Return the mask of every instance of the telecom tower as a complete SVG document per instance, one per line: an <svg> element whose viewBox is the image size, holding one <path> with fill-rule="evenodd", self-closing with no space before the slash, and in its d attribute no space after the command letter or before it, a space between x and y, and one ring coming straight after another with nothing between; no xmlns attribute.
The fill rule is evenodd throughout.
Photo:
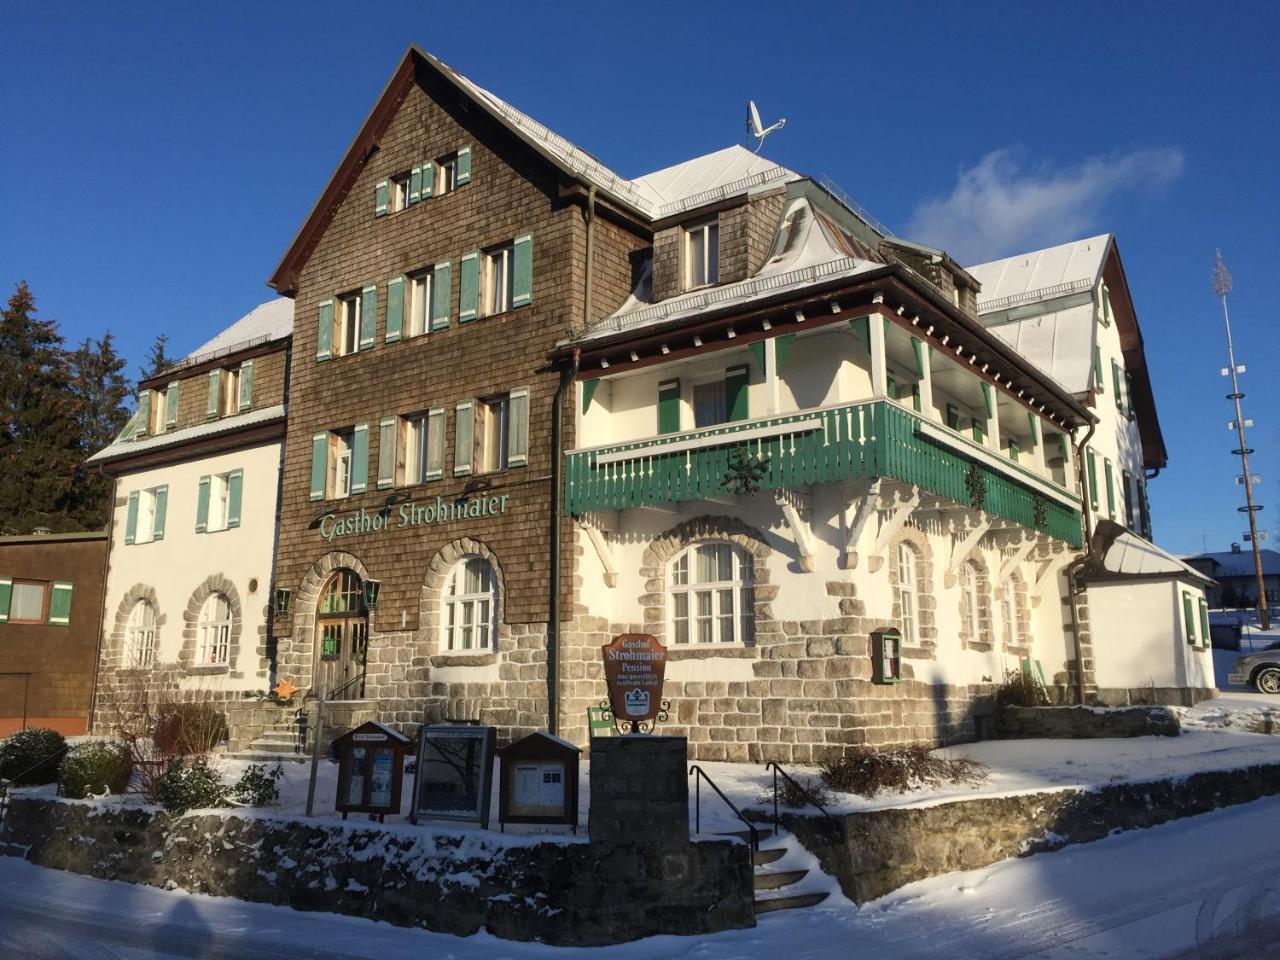
<svg viewBox="0 0 1280 960"><path fill-rule="evenodd" d="M1249 532L1245 537L1250 541L1254 559L1257 584L1257 603L1260 630L1270 629L1268 602L1265 591L1256 514L1264 508L1254 502L1253 487L1261 479L1250 474L1248 457L1253 451L1246 444L1246 428L1253 426L1252 420L1245 420L1242 411L1242 401L1245 395L1239 388L1238 376L1246 371L1245 365L1236 365L1227 300L1233 281L1218 250L1213 261L1212 288L1222 302L1229 366L1221 371L1223 376L1230 376L1232 392L1226 396L1234 404L1235 418L1228 426L1237 433L1238 447L1232 452L1241 459L1242 473L1236 480L1244 486L1246 506L1236 508L1248 516Z"/></svg>

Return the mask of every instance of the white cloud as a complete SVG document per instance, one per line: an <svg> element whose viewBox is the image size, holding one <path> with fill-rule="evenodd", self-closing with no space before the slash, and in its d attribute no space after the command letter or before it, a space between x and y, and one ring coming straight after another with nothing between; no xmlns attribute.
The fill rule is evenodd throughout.
<svg viewBox="0 0 1280 960"><path fill-rule="evenodd" d="M1162 190L1182 173L1184 162L1182 151L1174 147L1087 158L1075 167L1056 168L1045 163L1026 170L1014 149L992 150L972 167L961 171L951 194L922 202L913 213L906 237L945 249L962 264L982 262L1023 251L1073 240L1112 226L1102 218L1104 203L1121 192Z"/></svg>

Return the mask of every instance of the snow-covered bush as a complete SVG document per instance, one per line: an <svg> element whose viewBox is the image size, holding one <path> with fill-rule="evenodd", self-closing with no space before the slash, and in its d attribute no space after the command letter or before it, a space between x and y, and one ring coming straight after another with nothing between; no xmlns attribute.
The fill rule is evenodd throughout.
<svg viewBox="0 0 1280 960"><path fill-rule="evenodd" d="M0 740L0 779L10 780L16 785L34 785L51 783L57 780L60 761L67 747L66 741L61 734L54 730L42 728L30 728L12 734Z"/></svg>
<svg viewBox="0 0 1280 960"><path fill-rule="evenodd" d="M219 775L209 764L207 758L200 756L190 760L179 757L170 761L164 771L154 779L154 795L151 799L162 806L168 813L181 814L191 809L223 806L227 805L227 791Z"/></svg>
<svg viewBox="0 0 1280 960"><path fill-rule="evenodd" d="M777 780L778 801L780 805L792 808L803 808L815 803L825 807L830 801L830 790L820 778L802 775L798 775L791 779L779 776ZM773 788L771 783L768 788L760 794L757 802L764 804L773 804Z"/></svg>
<svg viewBox="0 0 1280 960"><path fill-rule="evenodd" d="M821 770L822 781L833 790L853 793L869 798L883 792L903 792L920 787L935 786L945 783L977 785L988 777L986 765L966 757L948 757L936 755L927 745L914 744L906 746L877 749L866 747L856 748L839 760L824 764Z"/></svg>
<svg viewBox="0 0 1280 960"><path fill-rule="evenodd" d="M253 807L274 806L279 803L279 782L283 775L283 770L278 762L270 772L258 764L250 764L231 791L231 799L240 804Z"/></svg>
<svg viewBox="0 0 1280 960"><path fill-rule="evenodd" d="M1047 691L1038 678L1029 673L1013 670L1007 670L1003 681L996 689L995 693L997 704L1001 706L1009 706L1032 707L1049 705L1051 701Z"/></svg>
<svg viewBox="0 0 1280 960"><path fill-rule="evenodd" d="M69 750L62 762L59 772L59 779L64 795L75 800L105 793L120 794L127 789L132 773L132 762L127 748L122 743L105 741L94 741L79 744Z"/></svg>

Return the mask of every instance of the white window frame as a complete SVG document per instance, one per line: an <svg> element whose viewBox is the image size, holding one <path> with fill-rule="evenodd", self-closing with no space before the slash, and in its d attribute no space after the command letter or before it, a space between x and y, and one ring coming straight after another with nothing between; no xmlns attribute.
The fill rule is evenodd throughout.
<svg viewBox="0 0 1280 960"><path fill-rule="evenodd" d="M432 192L433 196L440 196L451 192L456 189L458 157L456 152L436 161Z"/></svg>
<svg viewBox="0 0 1280 960"><path fill-rule="evenodd" d="M134 543L138 544L150 542L154 539L154 531L156 492L159 487L138 490L137 510L134 537Z"/></svg>
<svg viewBox="0 0 1280 960"><path fill-rule="evenodd" d="M359 349L359 333L362 295L359 291L349 294L335 297L334 328L331 343L332 356L338 357L356 353Z"/></svg>
<svg viewBox="0 0 1280 960"><path fill-rule="evenodd" d="M154 666L157 647L157 634L155 609L148 600L139 600L134 605L129 615L126 628L124 651L124 668L145 669Z"/></svg>
<svg viewBox="0 0 1280 960"><path fill-rule="evenodd" d="M446 585L441 624L442 638L442 650L446 652L490 652L495 649L498 597L498 587L496 571L492 563L479 555L470 555L459 560L450 572ZM486 586L483 590L471 592L461 592L469 564L483 564Z"/></svg>
<svg viewBox="0 0 1280 960"><path fill-rule="evenodd" d="M50 603L50 582L15 578L10 583L11 591L7 622L11 624L42 624L48 622L49 603ZM20 615L18 611L19 596L20 588L38 590L40 595L39 608L35 617L25 617Z"/></svg>
<svg viewBox="0 0 1280 960"><path fill-rule="evenodd" d="M154 436L165 432L166 428L168 387L152 391L149 431Z"/></svg>
<svg viewBox="0 0 1280 960"><path fill-rule="evenodd" d="M979 600L978 569L972 561L966 561L963 569L964 611L966 631L970 640L979 640L980 611Z"/></svg>
<svg viewBox="0 0 1280 960"><path fill-rule="evenodd" d="M390 187L390 200L392 213L403 211L411 205L409 201L411 174L406 172L405 174L391 178Z"/></svg>
<svg viewBox="0 0 1280 960"><path fill-rule="evenodd" d="M511 311L514 297L514 243L504 245L484 253L484 265L483 316L491 316Z"/></svg>
<svg viewBox="0 0 1280 960"><path fill-rule="evenodd" d="M428 411L418 413L401 417L400 428L400 448L403 458L402 463L397 465L398 476L397 486L410 486L422 483L427 480L428 445L430 441L429 418Z"/></svg>
<svg viewBox="0 0 1280 960"><path fill-rule="evenodd" d="M230 487L229 483L230 473L210 476L208 510L206 532L217 532L227 529L230 503L229 498Z"/></svg>
<svg viewBox="0 0 1280 960"><path fill-rule="evenodd" d="M430 331L431 321L431 302L434 289L434 270L427 269L408 275L407 280L407 287L405 299L406 317L404 337L409 338L426 334Z"/></svg>
<svg viewBox="0 0 1280 960"><path fill-rule="evenodd" d="M229 599L224 594L216 593L207 598L201 608L197 629L197 645L195 666L204 667L221 667L230 665L230 637L232 625L232 612Z"/></svg>
<svg viewBox="0 0 1280 960"><path fill-rule="evenodd" d="M225 368L221 371L220 386L219 408L220 416L231 416L239 411L240 369L235 367L231 368Z"/></svg>
<svg viewBox="0 0 1280 960"><path fill-rule="evenodd" d="M353 448L354 430L334 431L330 433L330 471L328 479L328 499L345 499L351 496L351 480L353 461Z"/></svg>
<svg viewBox="0 0 1280 960"><path fill-rule="evenodd" d="M754 574L752 557L744 548L730 542L713 540L690 544L674 557L668 567L668 616L670 624L670 643L686 648L744 647L754 644ZM731 579L697 581L697 555L701 550L727 548L731 558ZM733 636L725 637L725 620L731 618ZM726 597L730 599L731 615L722 609ZM707 612L702 612L701 601L706 598Z"/></svg>
<svg viewBox="0 0 1280 960"><path fill-rule="evenodd" d="M686 227L684 233L685 290L691 290L713 285L719 282L718 272L719 262L718 220L712 219ZM696 249L700 239L701 249Z"/></svg>
<svg viewBox="0 0 1280 960"><path fill-rule="evenodd" d="M474 418L474 438L473 473L479 474L500 472L509 468L510 394L477 400Z"/></svg>
<svg viewBox="0 0 1280 960"><path fill-rule="evenodd" d="M918 643L918 621L919 599L916 571L916 552L908 543L903 542L898 544L898 579L900 606L900 632L903 645L915 647Z"/></svg>
<svg viewBox="0 0 1280 960"><path fill-rule="evenodd" d="M1018 645L1021 640L1018 623L1017 582L1014 578L1010 578L1004 583L1001 604L1001 612L1003 641L1006 646Z"/></svg>

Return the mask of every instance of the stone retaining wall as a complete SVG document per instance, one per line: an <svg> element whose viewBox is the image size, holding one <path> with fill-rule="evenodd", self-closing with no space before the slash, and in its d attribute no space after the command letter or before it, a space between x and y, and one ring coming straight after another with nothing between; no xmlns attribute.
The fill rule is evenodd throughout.
<svg viewBox="0 0 1280 960"><path fill-rule="evenodd" d="M485 930L502 938L582 946L616 943L656 934L692 935L755 925L749 848L735 841L664 844L552 842L402 828L260 819L235 815L170 816L150 809L120 809L85 802L18 798L11 801L0 832L0 853L23 856L32 863L95 877L356 916L462 936Z"/></svg>
<svg viewBox="0 0 1280 960"><path fill-rule="evenodd" d="M1080 739L1103 738L1125 738L1143 736L1179 736L1181 724L1173 711L1166 707L1149 706L1145 707L1109 708L1081 706L1029 707L1008 706L999 709L982 725L981 734L986 739L1016 739L1061 738Z"/></svg>
<svg viewBox="0 0 1280 960"><path fill-rule="evenodd" d="M1100 839L1117 830L1139 829L1280 793L1280 763L1189 775L1184 779L1123 784L1082 791L1042 792L1010 797L980 798L920 808L904 808L859 812L836 817L834 823L821 817L786 815L783 822L819 860L824 870L837 877L846 896L859 904L876 899L908 883L947 872L976 869L1009 857L1024 856Z"/></svg>

